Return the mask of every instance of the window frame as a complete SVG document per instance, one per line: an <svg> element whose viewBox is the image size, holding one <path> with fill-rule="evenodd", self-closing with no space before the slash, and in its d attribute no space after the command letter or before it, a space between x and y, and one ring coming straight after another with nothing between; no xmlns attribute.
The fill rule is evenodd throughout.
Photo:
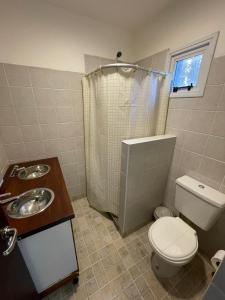
<svg viewBox="0 0 225 300"><path fill-rule="evenodd" d="M210 67L214 54L219 34L219 31L208 36L186 46L175 50L170 53L170 72L172 75L171 87L170 98L178 98L195 97L199 97L203 96L209 72ZM187 89L180 89L176 92L173 92L172 86L175 73L176 66L176 62L179 60L194 56L199 54L203 55L198 78L198 84L194 87L189 90Z"/></svg>

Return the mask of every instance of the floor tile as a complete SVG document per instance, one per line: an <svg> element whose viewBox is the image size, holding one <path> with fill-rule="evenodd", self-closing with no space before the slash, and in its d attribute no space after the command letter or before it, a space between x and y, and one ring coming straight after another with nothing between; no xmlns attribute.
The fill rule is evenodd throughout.
<svg viewBox="0 0 225 300"><path fill-rule="evenodd" d="M134 265L127 270L130 272L130 273L133 279L134 280L141 275L141 273L137 265L138 264Z"/></svg>
<svg viewBox="0 0 225 300"><path fill-rule="evenodd" d="M98 262L93 265L93 269L95 277L97 281L98 287L100 288L106 285L107 284L109 280L108 279L105 271L103 267L103 265L101 261Z"/></svg>
<svg viewBox="0 0 225 300"><path fill-rule="evenodd" d="M111 280L118 276L124 271L126 270L126 269L122 261L122 259L120 259L118 255L116 256L115 256L110 255L102 259L103 266L105 270L107 278L110 280Z"/></svg>
<svg viewBox="0 0 225 300"><path fill-rule="evenodd" d="M85 286L88 296L89 296L95 293L98 289L98 285L95 279L96 278L94 278L90 279L90 280L86 282Z"/></svg>
<svg viewBox="0 0 225 300"><path fill-rule="evenodd" d="M126 268L129 268L135 264L135 262L131 255L130 256L129 250L128 248L124 246L125 247L120 247L122 248L118 249L118 252Z"/></svg>
<svg viewBox="0 0 225 300"><path fill-rule="evenodd" d="M120 235L111 219L106 215L100 213L90 207L86 198L73 201L73 206L76 216L72 222L78 258L78 262L80 271L79 284L75 285L70 283L59 289L47 297L46 300L135 300L149 300L153 299L168 300L176 300L181 299L198 300L202 299L208 284L211 279L211 273L212 269L208 261L203 255L198 253L195 257L192 262L182 268L178 274L171 278L167 279L159 279L153 272L151 266L152 249L148 240L148 231L151 223L147 224L133 233L123 238Z"/></svg>
<svg viewBox="0 0 225 300"><path fill-rule="evenodd" d="M155 298L146 282L144 277L143 276L143 275L139 277L135 280L135 283L143 299L153 299Z"/></svg>
<svg viewBox="0 0 225 300"><path fill-rule="evenodd" d="M119 297L118 299L121 300L141 300L141 297L137 288L135 284L131 284L130 286L125 289Z"/></svg>

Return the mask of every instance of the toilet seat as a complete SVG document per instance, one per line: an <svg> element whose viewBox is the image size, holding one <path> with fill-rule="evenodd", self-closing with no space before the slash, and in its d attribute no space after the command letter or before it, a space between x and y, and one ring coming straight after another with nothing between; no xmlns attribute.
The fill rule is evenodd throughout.
<svg viewBox="0 0 225 300"><path fill-rule="evenodd" d="M150 243L157 254L170 263L182 265L190 261L196 253L198 249L198 240L197 235L195 230L178 217L162 217L152 224L149 230L148 235Z"/></svg>

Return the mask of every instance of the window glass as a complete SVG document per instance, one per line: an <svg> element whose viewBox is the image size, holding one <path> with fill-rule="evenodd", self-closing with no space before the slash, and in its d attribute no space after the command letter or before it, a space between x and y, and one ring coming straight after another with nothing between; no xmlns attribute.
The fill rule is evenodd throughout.
<svg viewBox="0 0 225 300"><path fill-rule="evenodd" d="M194 56L183 59L176 61L175 73L174 75L173 86L178 88L180 87L184 87L193 85L193 87L197 86L201 64L203 56L204 55L200 54Z"/></svg>

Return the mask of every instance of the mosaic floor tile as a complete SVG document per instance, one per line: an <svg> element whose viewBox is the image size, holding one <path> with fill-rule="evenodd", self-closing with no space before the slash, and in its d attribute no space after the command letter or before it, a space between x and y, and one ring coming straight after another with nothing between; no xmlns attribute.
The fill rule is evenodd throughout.
<svg viewBox="0 0 225 300"><path fill-rule="evenodd" d="M124 238L121 237L114 224L109 217L98 212L89 206L87 198L73 201L73 205L76 217L73 221L73 227L80 271L80 278L77 286L70 283L59 289L44 299L46 300L153 300L176 300L181 299L200 300L203 296L211 277L212 268L206 258L201 254L197 254L193 261L186 266L182 268L178 274L172 278L166 279L158 279L151 269L151 263L152 249L148 240L148 230L151 223L147 224L133 233Z"/></svg>

